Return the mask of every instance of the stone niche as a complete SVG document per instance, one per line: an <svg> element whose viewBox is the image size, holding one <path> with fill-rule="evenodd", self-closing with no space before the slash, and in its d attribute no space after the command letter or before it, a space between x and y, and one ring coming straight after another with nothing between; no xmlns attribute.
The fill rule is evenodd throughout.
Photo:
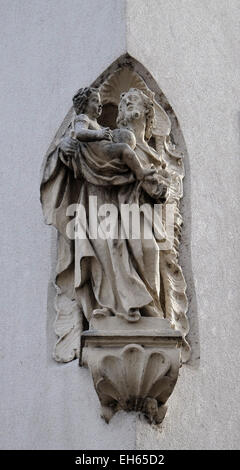
<svg viewBox="0 0 240 470"><path fill-rule="evenodd" d="M155 81L144 66L128 55L124 55L115 62L89 87L80 89L73 99L74 105L67 114L49 149L44 163L41 187L41 199L46 223L55 226L58 231L58 259L56 271L56 307L57 313L55 329L58 338L54 351L54 358L60 362L68 362L79 357L79 365L89 367L102 409L102 415L107 423L118 410L142 412L150 423L161 423L167 410L166 403L175 386L181 364L189 359L190 348L186 339L189 329L187 316L188 304L186 293L186 283L178 260L182 221L180 210L180 202L183 196L183 183L184 173L182 137L178 122L171 107ZM117 225L121 222L120 204L134 203L138 209L144 203L148 214L147 219L154 234L151 241L143 237L143 226L140 218L140 235L138 239L96 238L90 236L90 214L86 215L87 234L84 240L69 236L69 222L76 234L76 212L68 209L79 203L89 209L89 196L98 198L102 204L115 203L117 210ZM156 233L153 229L154 220L150 218L156 205L161 208L161 219ZM81 216L77 224L83 224Z"/></svg>
<svg viewBox="0 0 240 470"><path fill-rule="evenodd" d="M141 411L150 422L161 423L167 410L165 404L172 392L177 380L180 363L182 337L180 333L172 329L166 319L142 317L134 326L128 324L122 319L109 317L104 319L95 319L91 321L89 330L82 333L81 342L80 365L90 367L94 383L102 408L102 417L108 422L114 414L121 409L127 411Z"/></svg>

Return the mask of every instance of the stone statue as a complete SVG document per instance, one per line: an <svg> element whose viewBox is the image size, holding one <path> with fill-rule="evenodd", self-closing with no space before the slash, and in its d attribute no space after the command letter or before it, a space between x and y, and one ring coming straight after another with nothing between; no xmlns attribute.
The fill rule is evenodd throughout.
<svg viewBox="0 0 240 470"><path fill-rule="evenodd" d="M54 225L58 231L58 261L56 271L57 299L57 311L56 332L59 337L55 351L55 360L67 362L79 355L79 343L81 334L81 363L89 366L107 421L113 409L135 409L143 412L151 421L160 422L166 413L157 408L168 398L176 381L178 368L169 359L162 351L157 356L168 368L163 367L164 374L168 374L169 393L164 392L164 400L160 403L158 398L162 393L143 397L131 404L118 404L111 394L107 399L102 385L101 366L96 366L94 349L97 343L91 343L93 331L98 330L104 333L108 353L102 356L102 361L109 361L110 344L108 339L118 333L127 349L129 342L125 339L131 333L134 337L137 329L142 340L134 338L134 345L124 357L130 357L137 344L143 344L142 329L149 332L151 338L155 337L157 324L177 343L189 348L184 338L188 330L186 317L185 284L174 246L161 251L161 244L166 243L168 237L163 223L158 226L157 234L152 225L155 206L170 201L178 218L179 187L181 177L166 167L162 149L171 156L170 144L168 136L158 136L160 152L148 144L156 122L155 113L167 122L164 111L154 102L153 95L142 80L129 71L131 86L123 91L119 88L119 96L109 99L109 91L117 76L110 76L99 89L92 87L80 89L73 98L73 110L63 137L49 151L45 164L41 188L41 199L46 223ZM144 207L144 219L139 218L139 237L126 236L126 225L121 208L131 204L138 208ZM102 98L104 103L118 100L117 129L99 125L102 110ZM102 216L114 205L114 236L109 237L109 221ZM181 302L185 302L182 312L177 313L178 297L173 295L177 280L178 286L178 295L182 295ZM146 219L152 236L145 238L144 233ZM142 357L151 364L153 352L145 358L144 353L141 349ZM79 227L84 230L85 236L77 237ZM118 80L127 86L126 73L124 80ZM87 335L81 332L88 327ZM97 225L92 228L93 219ZM174 332L177 326L180 333Z"/></svg>
<svg viewBox="0 0 240 470"><path fill-rule="evenodd" d="M100 164L99 171L106 176L111 176L113 169L110 162L117 160L120 167L122 160L132 171L137 179L141 180L154 173L154 169L142 166L137 156L133 150L136 145L136 141L134 133L129 130L114 130L113 132L108 128L101 128L96 119L100 116L102 108L100 94L98 90L90 87L79 90L77 94L73 97L73 103L76 114L73 124L73 136L77 138L80 142L88 142L88 148L95 157L95 163ZM92 145L92 142L98 142L99 144ZM81 166L81 155L78 162Z"/></svg>
<svg viewBox="0 0 240 470"><path fill-rule="evenodd" d="M137 181L155 173L163 180L158 185L158 198L163 197L167 189L167 176L165 170L159 175L159 159L157 153L149 147L145 139L145 133L150 132L148 119L149 109L153 120L151 100L139 90L133 89L122 96L119 108L118 124L121 132L101 129L96 120L101 110L100 95L96 90L90 88L85 90L85 113L78 113L74 120L74 130L77 141L70 136L65 137L60 144L58 150L60 163L67 166L59 170L68 174L69 186L62 192L62 185L54 186L54 179L52 183L53 190L50 197L58 199L50 201L52 211L60 217L60 222L57 227L61 233L61 227L66 217L66 203L78 202L86 206L90 195L97 196L98 204L115 203L116 207L140 196L136 194ZM159 251L154 240L145 242L144 238L138 241L128 240L121 240L121 245L116 248L115 240L98 239L94 240L75 240L74 297L88 321L94 313L100 314L100 308L107 314L124 316L130 321L140 318L139 308L142 315L164 317L159 300L159 272L153 271L152 266L159 266ZM79 198L68 199L73 178ZM78 111L80 106L77 100L82 99L84 94L82 90L74 98L75 107ZM152 184L150 178L144 179L151 195L151 185L155 186L154 176ZM135 153L127 143L115 143L128 140L134 142ZM49 208L49 198L45 207ZM113 272L117 270L117 280ZM110 276L103 275L112 271ZM128 255L131 248L132 257ZM84 105L81 103L81 112ZM60 216L61 207L64 207ZM61 235L65 236L63 229Z"/></svg>

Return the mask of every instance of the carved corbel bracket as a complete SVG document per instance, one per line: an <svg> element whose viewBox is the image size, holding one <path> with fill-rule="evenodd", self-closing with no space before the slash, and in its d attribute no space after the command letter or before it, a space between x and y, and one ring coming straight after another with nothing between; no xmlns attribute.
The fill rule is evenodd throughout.
<svg viewBox="0 0 240 470"><path fill-rule="evenodd" d="M142 412L150 423L160 424L164 418L167 410L165 404L172 392L177 380L180 363L180 356L182 340L181 334L171 328L168 320L157 318L150 318L142 317L138 323L133 325L119 318L113 317L92 320L89 330L82 333L81 338L80 366L88 366L92 374L94 385L102 407L102 417L108 422L115 413L120 410Z"/></svg>

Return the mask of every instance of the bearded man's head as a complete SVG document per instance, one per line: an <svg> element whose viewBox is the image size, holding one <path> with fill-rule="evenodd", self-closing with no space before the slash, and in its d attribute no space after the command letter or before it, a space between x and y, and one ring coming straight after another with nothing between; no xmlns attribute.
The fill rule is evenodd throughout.
<svg viewBox="0 0 240 470"><path fill-rule="evenodd" d="M155 112L154 111L154 105L152 100L140 90L135 88L131 88L128 92L122 93L120 97L120 101L118 109L117 126L120 127L126 127L131 124L132 121L141 119L145 120L145 139L148 140L151 138Z"/></svg>

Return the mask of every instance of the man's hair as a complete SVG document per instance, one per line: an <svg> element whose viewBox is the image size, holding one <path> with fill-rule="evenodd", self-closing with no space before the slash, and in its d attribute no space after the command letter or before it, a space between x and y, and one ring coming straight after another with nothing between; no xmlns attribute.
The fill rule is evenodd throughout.
<svg viewBox="0 0 240 470"><path fill-rule="evenodd" d="M80 88L77 92L73 97L72 102L73 100L73 106L76 113L76 114L80 114L85 112L86 107L88 100L92 93L97 93L100 91L96 88L90 87L86 87L84 88Z"/></svg>
<svg viewBox="0 0 240 470"><path fill-rule="evenodd" d="M129 92L138 92L141 96L142 97L145 109L146 123L145 135L145 139L148 140L151 138L152 134L152 130L154 123L154 118L155 114L153 101L139 89L133 88L131 88L128 92L124 93L122 93L120 97L120 101L118 109L117 126L122 127L120 126L126 127L128 123L127 122L126 118L124 116L123 111L121 105L121 99Z"/></svg>

